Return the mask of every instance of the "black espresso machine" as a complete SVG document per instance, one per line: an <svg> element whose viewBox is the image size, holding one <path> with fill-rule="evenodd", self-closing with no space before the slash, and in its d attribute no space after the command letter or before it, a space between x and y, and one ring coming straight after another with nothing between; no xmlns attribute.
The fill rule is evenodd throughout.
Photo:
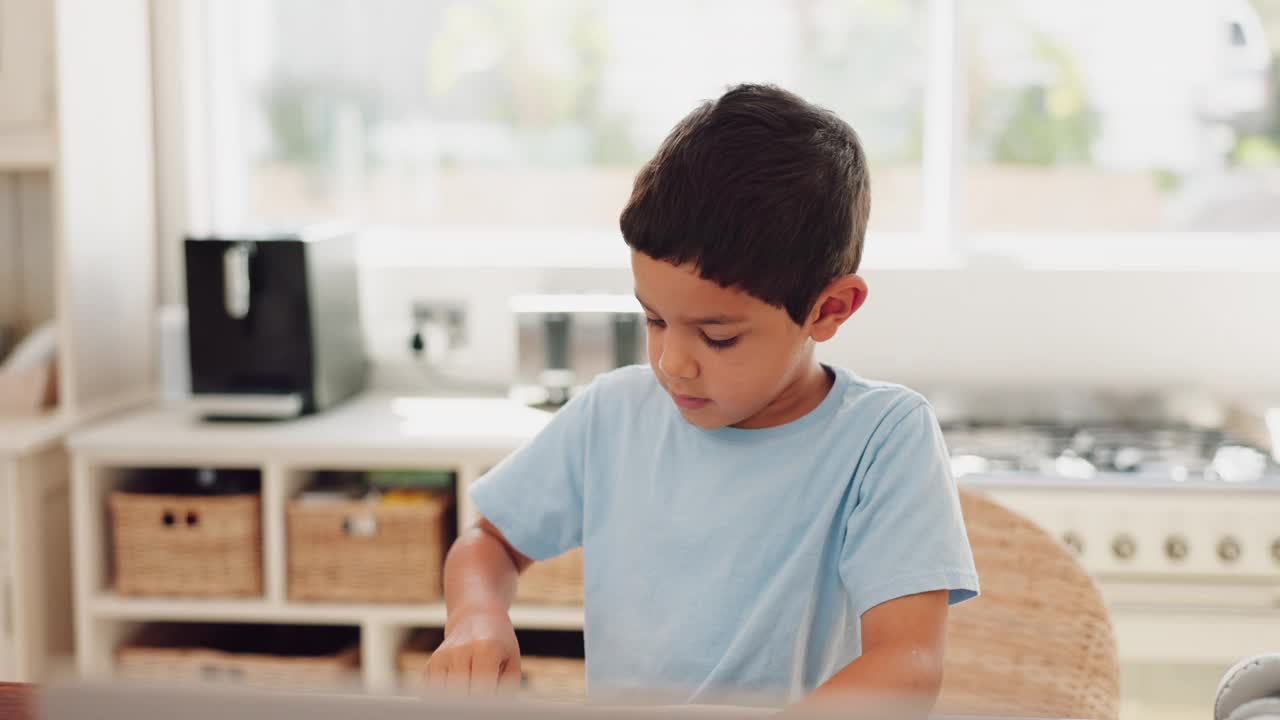
<svg viewBox="0 0 1280 720"><path fill-rule="evenodd" d="M347 231L317 228L297 232L189 237L184 241L193 409L205 417L235 419L284 419L324 410L364 389L369 369L359 311L356 263L356 235Z"/></svg>

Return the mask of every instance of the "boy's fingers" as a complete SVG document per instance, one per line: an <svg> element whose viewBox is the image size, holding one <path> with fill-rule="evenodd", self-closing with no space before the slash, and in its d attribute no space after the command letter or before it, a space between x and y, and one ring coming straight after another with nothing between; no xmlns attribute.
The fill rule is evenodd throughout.
<svg viewBox="0 0 1280 720"><path fill-rule="evenodd" d="M501 669L498 681L498 686L499 692L505 695L513 695L517 693L521 686L521 672L520 661L518 657L514 657L507 660Z"/></svg>
<svg viewBox="0 0 1280 720"><path fill-rule="evenodd" d="M472 659L468 656L456 660L450 664L445 683L445 687L447 691L454 694L465 695L469 692Z"/></svg>
<svg viewBox="0 0 1280 720"><path fill-rule="evenodd" d="M501 665L499 658L495 655L479 656L473 660L470 684L470 695L491 695L497 691Z"/></svg>
<svg viewBox="0 0 1280 720"><path fill-rule="evenodd" d="M427 666L426 673L426 678L427 688L432 691L441 691L444 689L448 671L448 660L437 654L432 656Z"/></svg>

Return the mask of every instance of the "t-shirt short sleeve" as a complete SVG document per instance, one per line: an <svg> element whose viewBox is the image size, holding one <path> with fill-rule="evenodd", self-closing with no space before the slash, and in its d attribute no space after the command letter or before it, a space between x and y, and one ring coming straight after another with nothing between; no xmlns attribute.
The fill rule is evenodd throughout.
<svg viewBox="0 0 1280 720"><path fill-rule="evenodd" d="M873 447L870 462L853 480L856 499L847 518L839 571L858 616L877 605L899 597L937 590L948 590L952 605L978 595L978 580L960 508L959 499L941 429L929 405L921 400L910 410L891 421L882 443Z"/></svg>
<svg viewBox="0 0 1280 720"><path fill-rule="evenodd" d="M469 494L479 513L493 524L519 552L536 561L546 560L581 545L584 519L584 480L585 450L597 384L593 385L561 408L538 434L472 485Z"/></svg>

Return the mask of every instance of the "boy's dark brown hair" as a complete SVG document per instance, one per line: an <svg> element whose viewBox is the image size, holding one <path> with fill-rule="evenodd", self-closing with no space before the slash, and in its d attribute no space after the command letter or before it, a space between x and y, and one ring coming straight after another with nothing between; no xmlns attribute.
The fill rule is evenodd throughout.
<svg viewBox="0 0 1280 720"><path fill-rule="evenodd" d="M693 263L701 276L725 287L734 287L787 312L796 323L802 325L823 288L834 279L857 271L869 213L870 185L865 155L855 131L835 114L782 89L767 85L738 85L715 101L707 101L680 121L638 175L629 201L619 220L625 243L652 258L676 264Z"/></svg>

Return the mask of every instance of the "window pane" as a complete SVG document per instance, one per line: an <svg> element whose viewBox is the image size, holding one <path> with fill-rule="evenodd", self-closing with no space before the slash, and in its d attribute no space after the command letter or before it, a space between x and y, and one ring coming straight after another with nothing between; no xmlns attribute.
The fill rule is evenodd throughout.
<svg viewBox="0 0 1280 720"><path fill-rule="evenodd" d="M1184 3L1159 0L1075 0L970 0L963 5L969 103L965 222L969 230L1122 231L1185 230L1263 230L1280 228L1280 116L1276 112L1275 59L1280 48L1280 0L1245 0Z"/></svg>
<svg viewBox="0 0 1280 720"><path fill-rule="evenodd" d="M919 226L923 68L922 0L538 0L273 0L243 13L242 38L262 37L263 68L245 75L243 100L249 213L255 220L282 221L341 213L374 223L568 227L614 230L635 173L675 122L696 104L737 82L775 82L840 113L860 132L871 156L876 199L871 225L876 230L910 230Z"/></svg>

